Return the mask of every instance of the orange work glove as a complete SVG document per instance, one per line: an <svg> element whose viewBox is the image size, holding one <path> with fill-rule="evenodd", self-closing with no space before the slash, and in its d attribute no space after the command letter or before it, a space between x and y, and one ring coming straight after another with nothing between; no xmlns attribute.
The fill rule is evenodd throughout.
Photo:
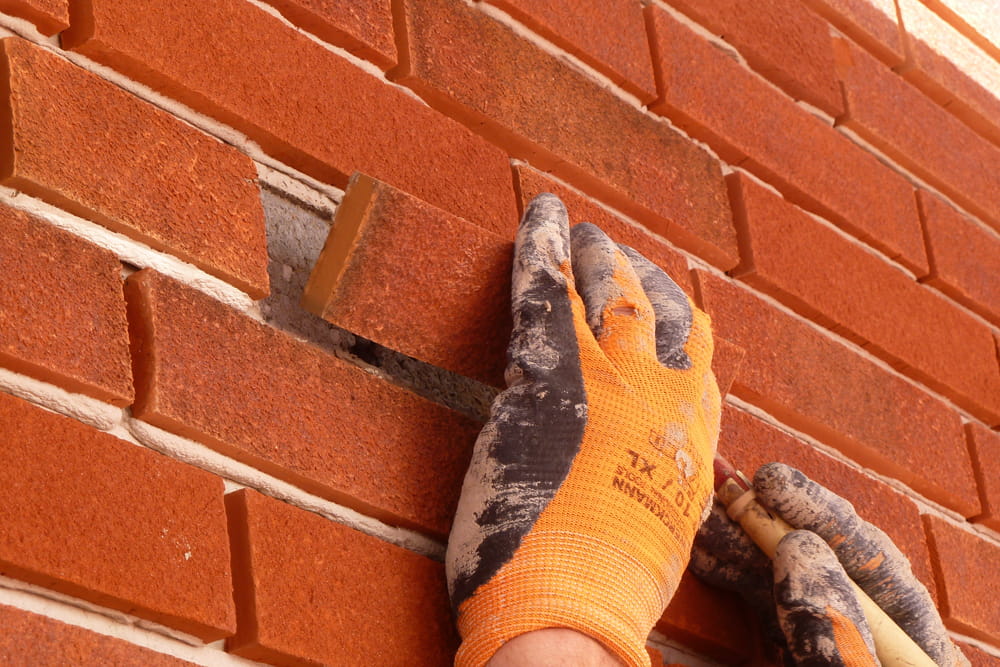
<svg viewBox="0 0 1000 667"><path fill-rule="evenodd" d="M718 434L721 398L711 369L712 343L709 320L661 270L630 248L618 246L594 225L580 224L570 232L565 208L555 195L541 194L529 205L518 232L514 259L512 307L514 328L508 352L507 389L496 398L490 419L477 440L452 529L446 558L449 587L463 641L455 662L459 666L484 665L506 641L533 630L555 627L572 628L597 640L627 665L650 665L644 641L670 599L689 558L691 544L712 495L712 465Z"/></svg>

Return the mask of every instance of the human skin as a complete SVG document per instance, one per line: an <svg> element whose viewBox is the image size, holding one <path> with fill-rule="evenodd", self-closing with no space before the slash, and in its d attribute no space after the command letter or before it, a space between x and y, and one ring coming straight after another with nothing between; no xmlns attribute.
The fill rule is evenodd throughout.
<svg viewBox="0 0 1000 667"><path fill-rule="evenodd" d="M562 628L548 628L527 633L514 638L502 646L488 663L488 667L622 667L622 663L608 651L597 641L586 635L570 629Z"/></svg>

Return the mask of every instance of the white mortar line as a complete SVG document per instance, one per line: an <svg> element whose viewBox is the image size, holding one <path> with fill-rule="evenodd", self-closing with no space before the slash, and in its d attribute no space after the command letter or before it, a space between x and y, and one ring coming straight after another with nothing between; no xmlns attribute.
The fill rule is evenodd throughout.
<svg viewBox="0 0 1000 667"><path fill-rule="evenodd" d="M971 645L989 655L1000 658L1000 650L997 646L986 643L982 640L971 637L954 630L949 630L948 633L952 639Z"/></svg>
<svg viewBox="0 0 1000 667"><path fill-rule="evenodd" d="M258 174L258 182L264 187L316 213L321 217L331 219L337 207L344 197L344 190L325 184L310 178L308 186L304 180L295 179L280 171L259 162L255 162Z"/></svg>
<svg viewBox="0 0 1000 667"><path fill-rule="evenodd" d="M74 419L103 431L108 431L122 420L122 409L85 395L71 392L46 382L23 375L4 368L0 368L0 390L52 411Z"/></svg>

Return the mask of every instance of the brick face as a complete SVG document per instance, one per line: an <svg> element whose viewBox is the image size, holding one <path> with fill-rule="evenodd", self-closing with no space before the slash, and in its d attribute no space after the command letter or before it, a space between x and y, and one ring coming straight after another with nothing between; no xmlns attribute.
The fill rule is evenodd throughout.
<svg viewBox="0 0 1000 667"><path fill-rule="evenodd" d="M207 473L0 393L0 508L0 522L5 526L0 541L0 573L173 627L210 642L230 635L235 627L221 480Z"/></svg>
<svg viewBox="0 0 1000 667"><path fill-rule="evenodd" d="M234 577L238 615L238 631L227 643L227 651L249 658L279 664L342 664L347 656L363 657L365 665L450 665L456 645L442 564L249 490L241 490L226 497L234 555Z"/></svg>
<svg viewBox="0 0 1000 667"><path fill-rule="evenodd" d="M710 587L685 570L673 598L654 628L670 639L691 647L726 664L741 664L749 655L753 647L746 610L735 594Z"/></svg>
<svg viewBox="0 0 1000 667"><path fill-rule="evenodd" d="M120 406L128 405L133 397L124 302L121 290L120 263L111 253L25 213L0 205L0 264L4 278L0 283L0 366Z"/></svg>
<svg viewBox="0 0 1000 667"><path fill-rule="evenodd" d="M196 440L316 494L392 523L414 527L441 536L447 533L478 425L283 333L252 320L194 290L147 269L128 278L127 291L137 393L133 414L139 419Z"/></svg>
<svg viewBox="0 0 1000 667"><path fill-rule="evenodd" d="M31 21L43 35L52 35L68 27L69 23L69 13L68 0L0 0L0 11Z"/></svg>
<svg viewBox="0 0 1000 667"><path fill-rule="evenodd" d="M361 57L371 60L386 69L396 63L396 50L393 34L391 0L358 0L348 3L339 3L328 0L266 0L292 22L314 34Z"/></svg>
<svg viewBox="0 0 1000 667"><path fill-rule="evenodd" d="M975 521L1000 532L1000 433L989 430L979 425L970 423L965 426L982 502L982 514L976 517Z"/></svg>
<svg viewBox="0 0 1000 667"><path fill-rule="evenodd" d="M736 263L736 245L719 166L709 155L666 125L632 107L562 61L528 42L477 9L452 0L405 3L408 50L397 78L417 91L437 107L460 118L514 154L552 172L577 187L608 202L679 245L726 269ZM522 72L534 72L531 77L520 76Z"/></svg>
<svg viewBox="0 0 1000 667"><path fill-rule="evenodd" d="M2 101L10 118L4 143L8 152L0 160L2 182L159 249L174 254L233 284L257 298L268 293L264 223L253 162L235 150L57 56L17 38L2 40L2 55L9 98Z"/></svg>
<svg viewBox="0 0 1000 667"><path fill-rule="evenodd" d="M905 58L904 47L898 21L895 0L805 0L806 4L818 14L826 18L832 24L890 65L900 64Z"/></svg>

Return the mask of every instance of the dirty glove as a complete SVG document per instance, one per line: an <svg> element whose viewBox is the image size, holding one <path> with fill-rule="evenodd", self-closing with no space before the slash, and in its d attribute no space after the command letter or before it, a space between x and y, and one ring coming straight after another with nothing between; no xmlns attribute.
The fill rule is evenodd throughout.
<svg viewBox="0 0 1000 667"><path fill-rule="evenodd" d="M536 629L569 627L596 639L628 665L649 665L645 638L665 608L688 561L691 544L711 496L712 464L718 433L721 399L710 367L712 344L709 320L660 269L629 248L618 246L594 225L580 224L570 232L565 208L555 195L541 194L529 205L516 237L512 303L514 327L508 351L507 389L496 398L490 419L477 440L452 529L446 559L449 588L462 640L456 665L483 665L509 639Z"/></svg>
<svg viewBox="0 0 1000 667"><path fill-rule="evenodd" d="M780 541L773 565L738 525L729 519L724 508L717 501L696 539L691 562L692 572L709 583L741 594L761 617L765 633L775 644L786 665L878 665L871 634L847 577L852 578L937 664L946 667L970 664L957 647L951 642L926 587L913 576L909 562L884 532L859 517L849 502L805 477L801 472L778 462L760 467L752 483L758 500L796 529Z"/></svg>

